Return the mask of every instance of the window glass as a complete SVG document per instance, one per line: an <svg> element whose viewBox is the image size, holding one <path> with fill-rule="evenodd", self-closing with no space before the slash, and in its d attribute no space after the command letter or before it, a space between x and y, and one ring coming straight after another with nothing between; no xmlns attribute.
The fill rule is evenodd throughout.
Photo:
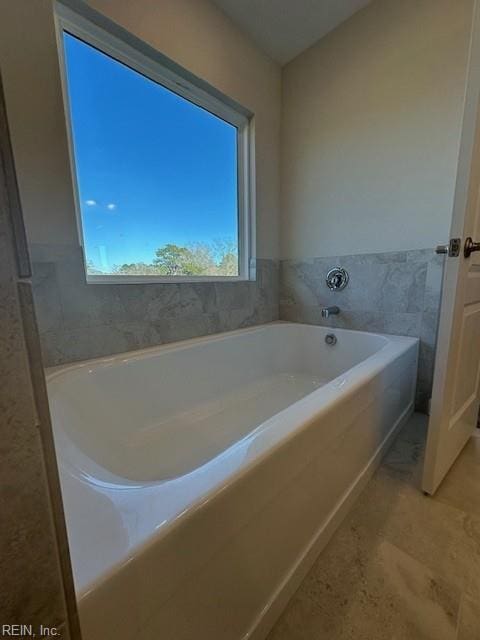
<svg viewBox="0 0 480 640"><path fill-rule="evenodd" d="M79 208L88 276L239 276L239 226L237 149L238 131L236 127L64 30L63 42Z"/></svg>

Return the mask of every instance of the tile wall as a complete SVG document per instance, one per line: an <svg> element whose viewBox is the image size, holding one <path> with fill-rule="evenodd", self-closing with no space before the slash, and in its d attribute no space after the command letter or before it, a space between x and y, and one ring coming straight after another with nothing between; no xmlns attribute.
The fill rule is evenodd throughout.
<svg viewBox="0 0 480 640"><path fill-rule="evenodd" d="M50 366L138 349L165 343L278 320L278 263L270 259L256 259L257 280L253 282L224 282L214 283L86 285L82 254L78 246L33 245L31 249L34 293L45 366Z"/></svg>
<svg viewBox="0 0 480 640"><path fill-rule="evenodd" d="M129 285L86 285L81 250L74 246L34 245L31 248L35 302L45 365L50 366L138 349L183 339L236 329L281 319L344 328L418 337L420 341L417 408L426 412L431 390L444 258L435 254L432 249L315 258L307 260L285 260L257 259L257 282ZM333 266L343 266L350 273L350 283L344 291L330 292L325 283L326 272ZM341 314L324 321L320 307L334 304L340 306Z"/></svg>
<svg viewBox="0 0 480 640"><path fill-rule="evenodd" d="M280 266L280 319L343 328L418 337L420 341L420 348L417 393L417 409L427 411L431 391L444 258L435 254L432 249L409 251L314 258L307 260L282 260ZM339 265L349 271L350 281L345 290L332 292L327 288L325 280L328 269ZM321 306L336 305L340 307L341 313L326 320L321 317Z"/></svg>

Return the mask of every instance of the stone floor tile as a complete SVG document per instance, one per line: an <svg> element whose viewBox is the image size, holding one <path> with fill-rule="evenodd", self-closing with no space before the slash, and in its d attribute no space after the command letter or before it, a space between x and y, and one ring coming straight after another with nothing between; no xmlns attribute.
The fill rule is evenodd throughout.
<svg viewBox="0 0 480 640"><path fill-rule="evenodd" d="M480 605L479 600L464 594L461 602L460 609L458 627L458 631L456 640L480 640Z"/></svg>
<svg viewBox="0 0 480 640"><path fill-rule="evenodd" d="M435 499L449 505L462 510L480 518L480 438L471 438L469 442L443 481L435 495Z"/></svg>
<svg viewBox="0 0 480 640"><path fill-rule="evenodd" d="M459 590L397 547L380 537L362 537L350 522L332 541L304 581L280 620L272 631L268 640L301 640L305 638L323 640L374 640L446 640L455 639L461 595Z"/></svg>
<svg viewBox="0 0 480 640"><path fill-rule="evenodd" d="M320 556L269 635L268 640L418 640L480 640L480 439L470 441L436 496L427 498L420 490L427 422L426 416L415 415L406 425L351 512Z"/></svg>

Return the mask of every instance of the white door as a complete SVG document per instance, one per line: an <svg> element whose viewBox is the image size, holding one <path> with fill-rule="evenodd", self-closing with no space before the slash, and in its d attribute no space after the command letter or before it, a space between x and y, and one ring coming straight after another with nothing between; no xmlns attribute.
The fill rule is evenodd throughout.
<svg viewBox="0 0 480 640"><path fill-rule="evenodd" d="M480 340L480 252L474 251L468 258L464 254L467 238L480 242L480 9L477 0L474 15L462 134L452 224L451 239L460 238L460 252L458 257L447 256L446 260L432 398L423 481L423 490L430 494L434 493L472 434L476 426L479 408Z"/></svg>

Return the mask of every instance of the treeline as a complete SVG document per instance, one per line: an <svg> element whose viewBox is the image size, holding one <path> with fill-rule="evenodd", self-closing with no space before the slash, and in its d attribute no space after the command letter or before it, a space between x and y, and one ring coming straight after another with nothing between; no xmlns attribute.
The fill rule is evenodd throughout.
<svg viewBox="0 0 480 640"><path fill-rule="evenodd" d="M210 243L197 243L187 246L181 246L174 244L167 244L155 250L155 256L151 263L139 262L114 266L113 273L120 275L153 275L176 276L200 276L204 275L223 276L233 276L238 275L238 254L234 243L227 241L217 241ZM88 265L88 272L93 275L103 273L90 261Z"/></svg>

